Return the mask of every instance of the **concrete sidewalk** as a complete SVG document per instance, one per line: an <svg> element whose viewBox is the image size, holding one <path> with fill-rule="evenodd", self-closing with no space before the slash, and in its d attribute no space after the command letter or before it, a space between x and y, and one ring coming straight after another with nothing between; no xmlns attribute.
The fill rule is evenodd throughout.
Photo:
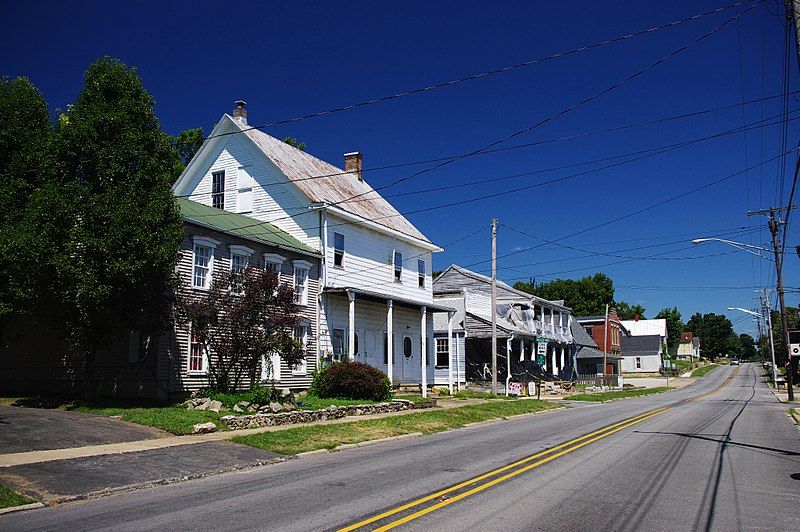
<svg viewBox="0 0 800 532"><path fill-rule="evenodd" d="M207 434L162 437L115 443L64 448L0 454L0 469L30 464L87 457L147 451L166 448L227 440L234 437L269 432L288 430L292 428L347 423L357 421L383 418L416 413L428 410L438 410L485 403L486 399L466 399L460 400L439 398L437 407L429 409L415 409L396 412L347 417L338 419L288 425L284 425L232 431L223 431Z"/></svg>

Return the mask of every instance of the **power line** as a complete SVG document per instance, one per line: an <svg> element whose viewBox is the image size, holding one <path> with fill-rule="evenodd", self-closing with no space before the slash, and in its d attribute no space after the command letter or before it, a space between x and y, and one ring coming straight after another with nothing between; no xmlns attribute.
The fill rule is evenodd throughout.
<svg viewBox="0 0 800 532"><path fill-rule="evenodd" d="M227 132L207 137L211 138L239 133L244 131L265 129L270 127L292 123L385 102L460 84L466 82L484 78L551 60L576 54L644 35L699 19L703 17L723 12L757 0L741 0L741 1L653 27L564 51L557 52L549 55L459 78L422 87L415 88L385 96L370 99L317 112L301 115L291 118L279 120L258 126L250 126L240 131ZM759 2L745 10L745 12L757 6Z"/></svg>
<svg viewBox="0 0 800 532"><path fill-rule="evenodd" d="M749 169L744 169L727 175L720 178L716 179L677 195L672 196L666 199L643 208L581 230L572 233L565 236L560 237L561 240L567 239L617 222L669 203L733 178L743 173ZM756 165L751 166L749 170L779 159L785 154L778 154ZM498 257L502 258L525 252L541 247L540 245L509 253ZM467 266L484 263L487 261L482 261ZM790 152L796 151L798 148L792 148Z"/></svg>

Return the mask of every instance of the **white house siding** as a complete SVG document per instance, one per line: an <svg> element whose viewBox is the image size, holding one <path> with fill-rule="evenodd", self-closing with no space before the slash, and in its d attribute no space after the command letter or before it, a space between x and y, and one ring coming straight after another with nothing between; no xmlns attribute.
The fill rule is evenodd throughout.
<svg viewBox="0 0 800 532"><path fill-rule="evenodd" d="M262 266L262 253L277 253L285 257L280 274L281 282L293 284L293 269L292 260L305 260L312 263L308 283L308 305L301 308L301 317L309 326L305 373L301 375L294 374L285 361L281 361L280 381L275 383L281 387L296 389L307 388L311 382L311 375L317 365L317 314L316 303L319 291L319 270L318 259L233 237L211 230L189 225L179 247L180 257L177 267L177 271L184 282L191 282L193 263L193 236L206 236L221 242L214 251L213 270L215 276L225 276L231 270L229 244L238 244L248 246L256 252L250 257L250 264L254 266ZM175 327L170 345L169 357L171 361L170 393L192 392L208 385L208 378L204 375L192 375L188 374L189 326L181 324Z"/></svg>
<svg viewBox="0 0 800 532"><path fill-rule="evenodd" d="M421 379L420 341L421 323L421 312L419 308L413 309L394 303L393 310L394 351L393 380L395 384L406 382L418 383ZM385 302L369 301L356 295L355 306L355 331L358 338L358 349L353 358L357 361L369 364L388 374L388 368L384 360L384 336L387 332L387 306ZM345 294L324 294L321 312L323 316L320 334L321 354L325 357L334 355L331 337L333 329L342 329L344 333L344 348L346 352L349 334L349 300ZM427 315L427 343L428 355L427 374L428 382L433 382L435 345L433 339L433 313L429 311ZM412 356L408 359L403 356L403 343L406 336L411 338Z"/></svg>
<svg viewBox="0 0 800 532"><path fill-rule="evenodd" d="M466 367L465 350L465 333L453 331L452 347L457 356L457 364L454 360L455 367L453 369L454 384L460 382L463 386L466 382ZM438 386L447 386L449 383L450 368L446 367L434 367L434 384ZM434 335L434 340L439 338L446 339L448 334L438 333Z"/></svg>
<svg viewBox="0 0 800 532"><path fill-rule="evenodd" d="M621 373L657 373L660 371L661 359L659 355L656 354L652 355L641 355L623 356L621 362ZM641 368L636 368L636 359L638 356L641 360Z"/></svg>
<svg viewBox="0 0 800 532"><path fill-rule="evenodd" d="M333 215L328 214L326 259L327 269L327 286L333 288L357 288L379 293L389 298L398 297L423 303L433 302L432 283L432 257L431 252L400 239L344 220ZM343 268L334 266L334 233L341 233L345 239L345 252ZM395 250L403 254L403 270L400 283L394 281L393 254ZM418 276L418 260L424 260L426 273L424 289L419 287Z"/></svg>
<svg viewBox="0 0 800 532"><path fill-rule="evenodd" d="M306 244L315 249L320 249L319 234L319 213L308 211L308 199L267 159L243 135L230 135L204 156L205 164L198 166L196 174L178 194L187 196L194 201L212 206L212 173L225 170L225 210L245 214L257 220L271 222L277 227ZM239 188L252 187L252 211L239 211L238 200Z"/></svg>

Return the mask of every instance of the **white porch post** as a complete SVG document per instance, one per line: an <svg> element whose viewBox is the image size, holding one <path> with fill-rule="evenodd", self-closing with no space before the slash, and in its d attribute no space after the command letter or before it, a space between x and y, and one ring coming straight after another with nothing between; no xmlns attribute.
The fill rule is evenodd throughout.
<svg viewBox="0 0 800 532"><path fill-rule="evenodd" d="M349 326L348 349L348 359L353 360L355 356L355 294L352 290L347 292L349 303Z"/></svg>
<svg viewBox="0 0 800 532"><path fill-rule="evenodd" d="M551 373L552 374L557 374L556 351L556 350L555 346L552 347L550 359L551 363L550 369Z"/></svg>
<svg viewBox="0 0 800 532"><path fill-rule="evenodd" d="M563 370L565 365L566 365L566 360L565 349L564 344L560 344L560 358L559 371Z"/></svg>
<svg viewBox="0 0 800 532"><path fill-rule="evenodd" d="M454 312L448 312L448 355L449 359L448 368L448 385L450 396L452 396L454 392L453 372L454 360L452 347L453 343L452 337L453 335L453 321L455 314Z"/></svg>
<svg viewBox="0 0 800 532"><path fill-rule="evenodd" d="M509 394L509 385L511 377L511 371L510 371L512 351L512 343L514 336L513 332L506 342L506 356L507 374L505 384L505 395L508 396Z"/></svg>
<svg viewBox="0 0 800 532"><path fill-rule="evenodd" d="M524 339L520 338L520 356L519 361L522 362L524 361L525 352L525 348Z"/></svg>
<svg viewBox="0 0 800 532"><path fill-rule="evenodd" d="M554 310L552 307L550 310L550 316L551 320L550 321L551 328L551 332L554 336L555 335L555 331L554 314Z"/></svg>
<svg viewBox="0 0 800 532"><path fill-rule="evenodd" d="M456 380L456 391L460 390L460 376L459 343L457 336L455 343L455 352L456 374L455 376Z"/></svg>
<svg viewBox="0 0 800 532"><path fill-rule="evenodd" d="M387 302L387 341L386 345L387 351L387 374L389 382L393 385L393 300L389 299Z"/></svg>
<svg viewBox="0 0 800 532"><path fill-rule="evenodd" d="M427 397L427 307L423 305L421 308L421 366L422 370L421 383L421 391L423 397Z"/></svg>

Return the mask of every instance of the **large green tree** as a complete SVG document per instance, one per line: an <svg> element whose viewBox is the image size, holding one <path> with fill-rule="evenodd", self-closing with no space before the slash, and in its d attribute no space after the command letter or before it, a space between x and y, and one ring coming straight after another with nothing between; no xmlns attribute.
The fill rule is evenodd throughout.
<svg viewBox="0 0 800 532"><path fill-rule="evenodd" d="M587 276L578 280L570 279L557 279L550 282L537 285L533 282L529 283L518 281L513 287L548 300L564 300L566 305L572 309L573 314L577 316L596 315L604 313L606 304L613 304L614 292L613 281L603 273L598 273L592 276Z"/></svg>
<svg viewBox="0 0 800 532"><path fill-rule="evenodd" d="M747 360L751 360L755 359L757 355L755 339L747 333L743 333L739 335L740 344L742 349L741 353L741 357Z"/></svg>
<svg viewBox="0 0 800 532"><path fill-rule="evenodd" d="M167 305L177 258L177 248L183 233L181 217L171 189L175 151L168 138L162 131L153 111L154 101L146 91L135 71L117 60L106 58L94 62L85 73L83 88L74 104L59 119L49 150L49 177L32 215L41 221L52 251L46 258L61 324L78 351L86 357L88 384L92 384L94 352L128 330L155 332Z"/></svg>
<svg viewBox="0 0 800 532"><path fill-rule="evenodd" d="M632 305L624 301L615 301L613 304L619 318L623 320L646 319L645 316L646 309L640 304Z"/></svg>
<svg viewBox="0 0 800 532"><path fill-rule="evenodd" d="M0 83L0 287L0 337L9 318L30 315L37 302L36 288L32 281L31 270L37 266L38 258L34 252L37 235L36 227L26 223L26 211L31 198L42 182L42 154L48 142L52 129L48 106L39 90L26 78L1 78Z"/></svg>
<svg viewBox="0 0 800 532"><path fill-rule="evenodd" d="M681 335L685 329L685 325L682 320L682 316L677 307L661 309L655 317L655 319L665 319L667 328L667 342L670 355L676 354L680 340Z"/></svg>
<svg viewBox="0 0 800 532"><path fill-rule="evenodd" d="M200 128L193 128L181 131L176 137L170 137L170 141L174 149L177 156L174 172L174 177L177 178L199 149L204 141L203 130Z"/></svg>
<svg viewBox="0 0 800 532"><path fill-rule="evenodd" d="M773 310L771 315L776 361L777 366L784 366L786 362L786 351L780 311ZM800 329L800 308L786 306L788 327L791 330L796 329Z"/></svg>
<svg viewBox="0 0 800 532"><path fill-rule="evenodd" d="M686 330L692 332L695 336L700 338L701 356L711 358L728 355L738 355L739 346L738 339L733 330L732 322L726 316L713 313L701 314L696 312L686 324Z"/></svg>

